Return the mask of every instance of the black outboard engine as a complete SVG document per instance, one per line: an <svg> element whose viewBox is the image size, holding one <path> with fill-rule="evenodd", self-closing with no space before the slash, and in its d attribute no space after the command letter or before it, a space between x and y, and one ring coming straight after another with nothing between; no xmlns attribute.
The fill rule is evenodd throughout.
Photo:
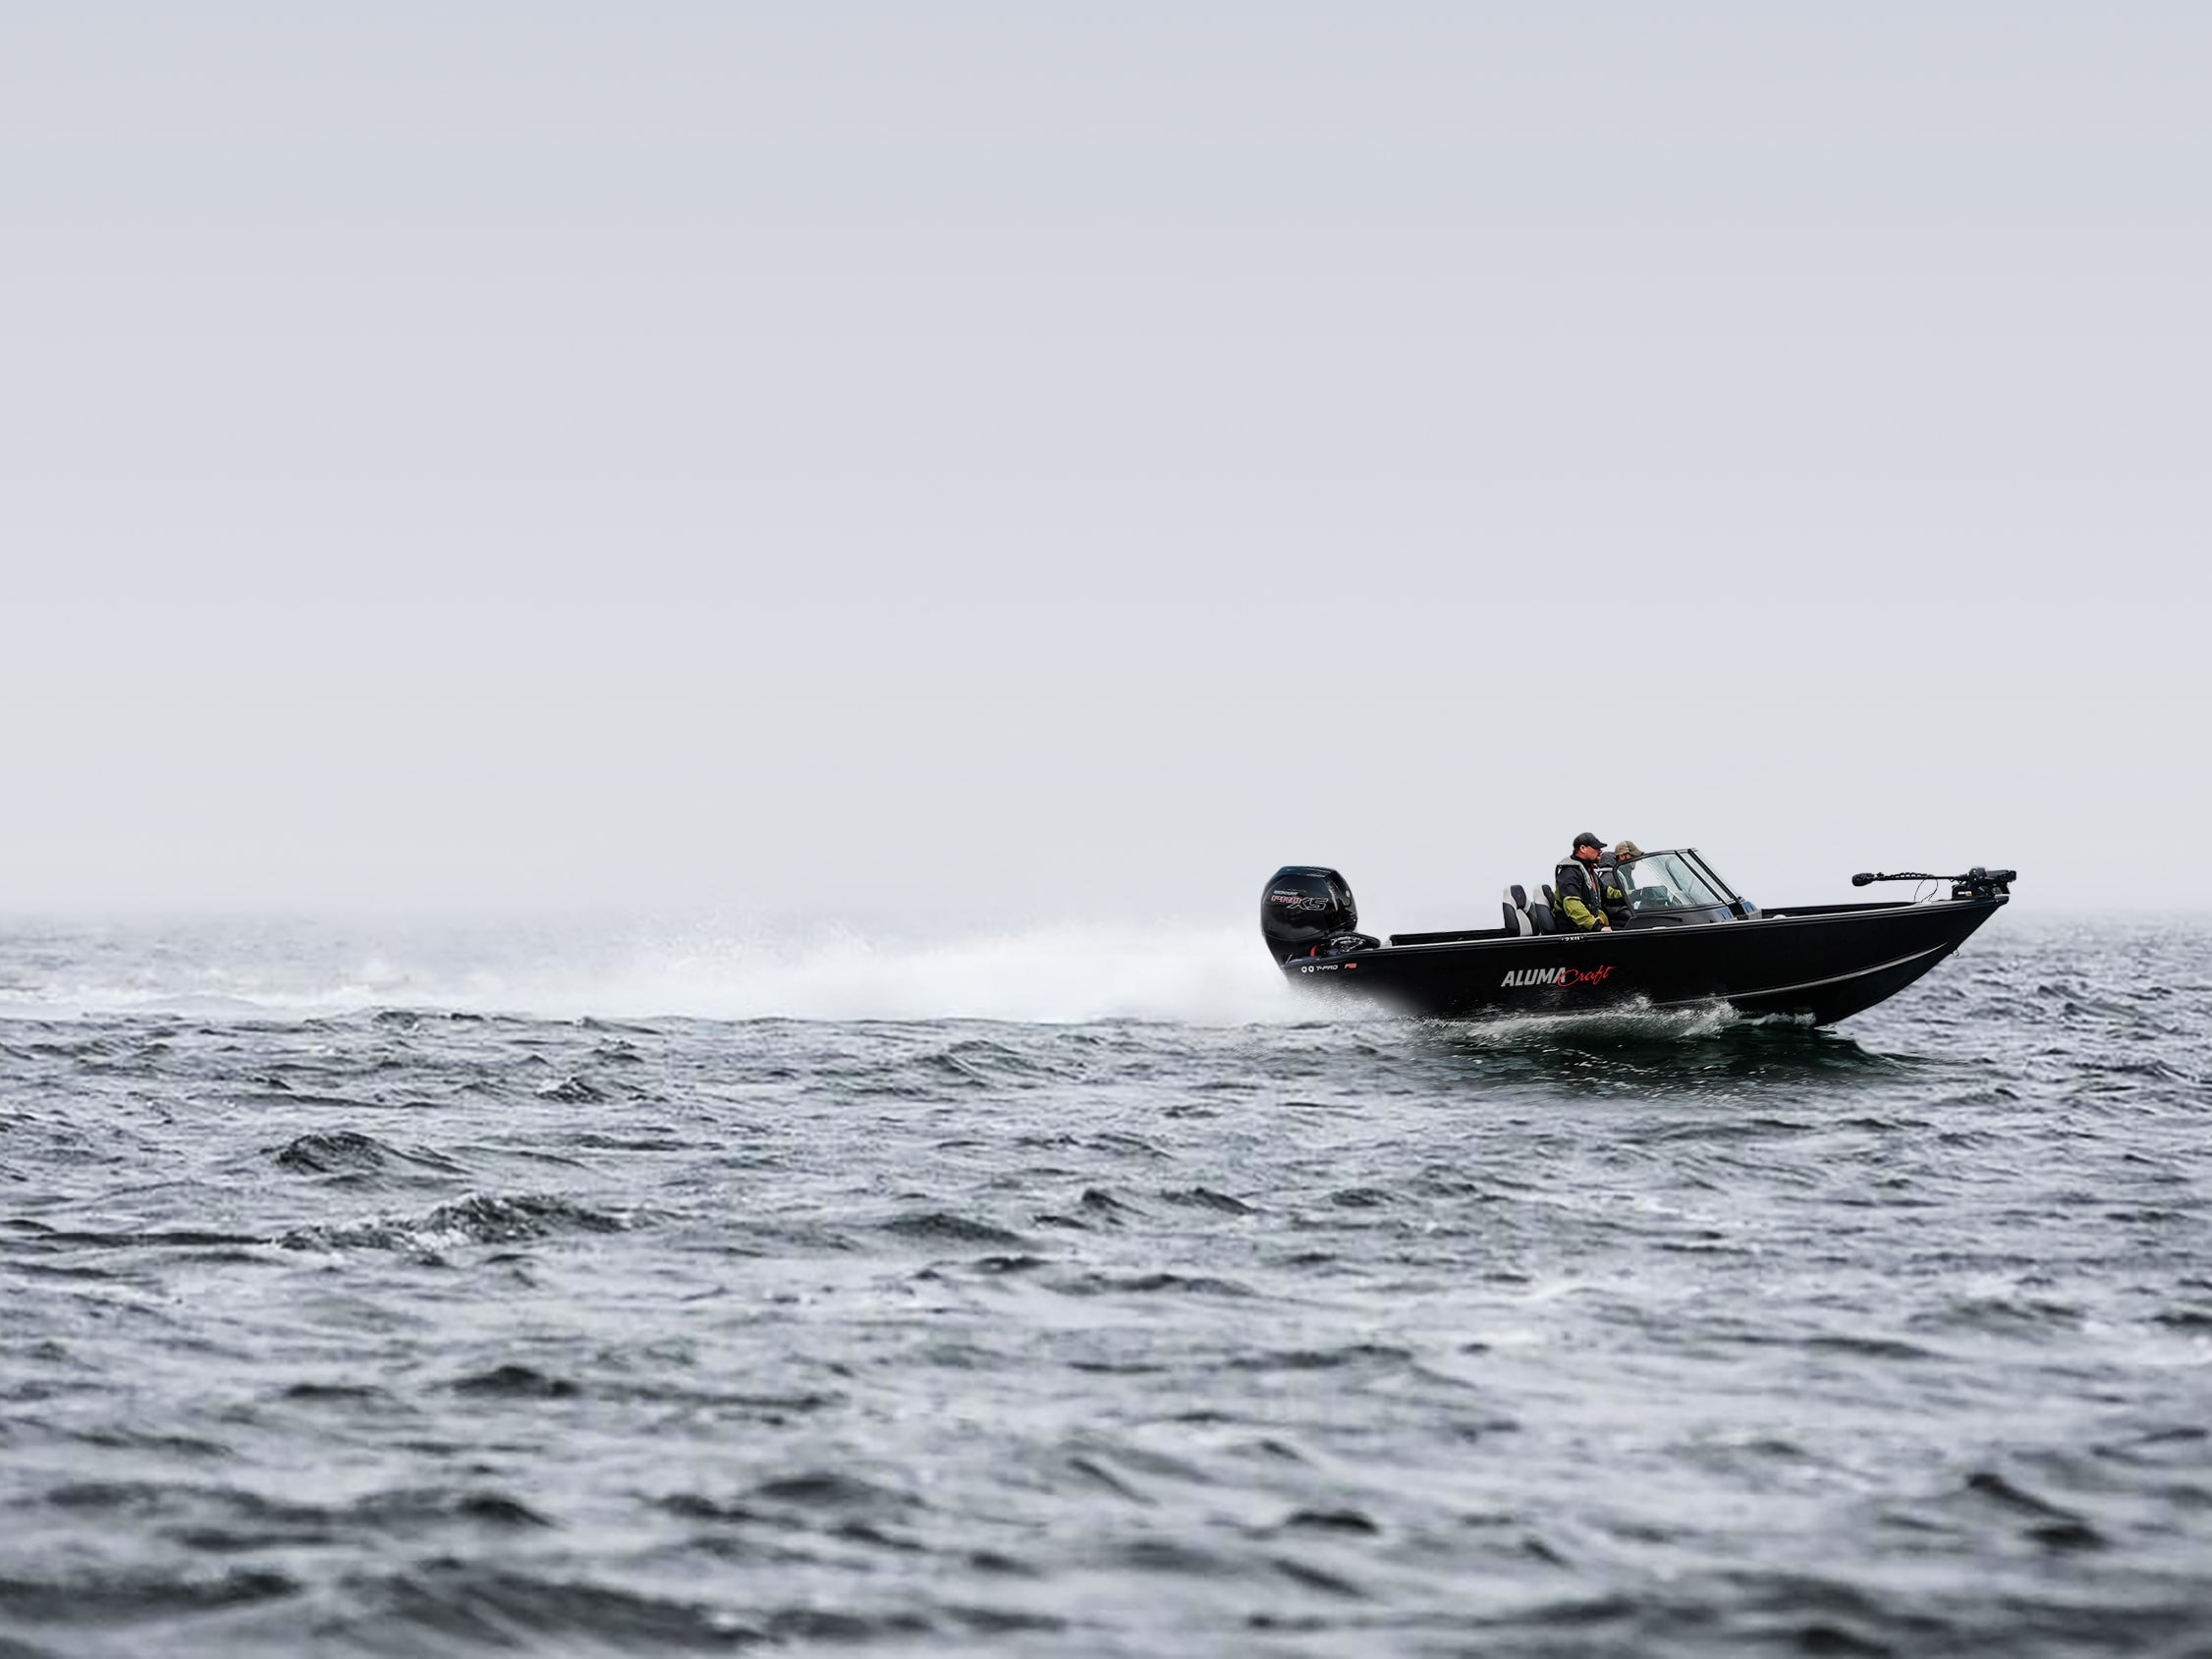
<svg viewBox="0 0 2212 1659"><path fill-rule="evenodd" d="M1279 964L1294 957L1342 955L1347 951L1377 948L1380 941L1356 932L1357 908L1348 882L1334 870L1313 866L1285 866L1269 879L1262 891L1261 923L1272 959Z"/></svg>

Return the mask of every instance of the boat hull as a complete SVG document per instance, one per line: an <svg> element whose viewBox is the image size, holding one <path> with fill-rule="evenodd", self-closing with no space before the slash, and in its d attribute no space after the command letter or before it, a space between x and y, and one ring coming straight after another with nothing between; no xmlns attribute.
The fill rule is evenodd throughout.
<svg viewBox="0 0 2212 1659"><path fill-rule="evenodd" d="M1589 1012L1628 1003L1662 1008L1722 1001L1745 1013L1798 1017L1826 1025L1895 995L1940 963L2006 902L2000 897L1929 903L1828 907L1705 925L1529 936L1461 937L1433 943L1399 944L1282 965L1287 978L1320 993L1371 1002L1401 1013L1436 1018Z"/></svg>

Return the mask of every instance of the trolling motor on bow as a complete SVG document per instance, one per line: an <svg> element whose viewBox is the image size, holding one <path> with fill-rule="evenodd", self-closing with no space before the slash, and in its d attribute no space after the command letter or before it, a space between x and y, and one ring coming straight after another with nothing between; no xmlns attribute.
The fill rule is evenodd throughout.
<svg viewBox="0 0 2212 1659"><path fill-rule="evenodd" d="M1857 873L1851 878L1853 887L1861 887L1877 882L1904 881L1949 881L1952 885L1951 898L1956 899L1989 899L2009 895L2009 885L2018 878L2018 871L2009 869L1991 870L1981 866L1974 866L1963 874L1950 876L1933 875L1926 872Z"/></svg>

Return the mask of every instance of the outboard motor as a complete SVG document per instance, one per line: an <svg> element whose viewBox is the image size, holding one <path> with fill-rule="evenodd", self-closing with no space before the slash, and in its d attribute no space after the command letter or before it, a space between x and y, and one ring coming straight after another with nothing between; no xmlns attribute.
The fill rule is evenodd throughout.
<svg viewBox="0 0 2212 1659"><path fill-rule="evenodd" d="M1346 951L1376 948L1380 941L1356 932L1357 907L1348 883L1335 870L1312 866L1285 866L1269 879L1262 891L1261 922L1272 960L1279 964L1294 957L1343 955Z"/></svg>

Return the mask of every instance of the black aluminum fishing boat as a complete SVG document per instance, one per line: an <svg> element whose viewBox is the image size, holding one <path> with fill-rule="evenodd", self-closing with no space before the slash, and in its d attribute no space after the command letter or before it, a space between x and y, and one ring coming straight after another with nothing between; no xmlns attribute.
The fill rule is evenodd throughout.
<svg viewBox="0 0 2212 1659"><path fill-rule="evenodd" d="M1909 872L1854 875L1853 885L1909 880L1948 884L1949 896L1920 901L1787 907L1763 912L1728 887L1693 848L1644 855L1618 867L1627 903L1612 930L1580 932L1556 920L1547 902L1511 887L1503 895L1502 927L1391 935L1387 943L1356 932L1358 914L1349 885L1334 869L1287 865L1262 889L1262 926L1272 958L1293 982L1413 1015L1443 1018L1584 1012L1628 1004L1661 1009L1723 1002L1748 1014L1793 1016L1826 1025L1891 997L1936 966L2007 902L2016 871L1975 868L1952 878Z"/></svg>

